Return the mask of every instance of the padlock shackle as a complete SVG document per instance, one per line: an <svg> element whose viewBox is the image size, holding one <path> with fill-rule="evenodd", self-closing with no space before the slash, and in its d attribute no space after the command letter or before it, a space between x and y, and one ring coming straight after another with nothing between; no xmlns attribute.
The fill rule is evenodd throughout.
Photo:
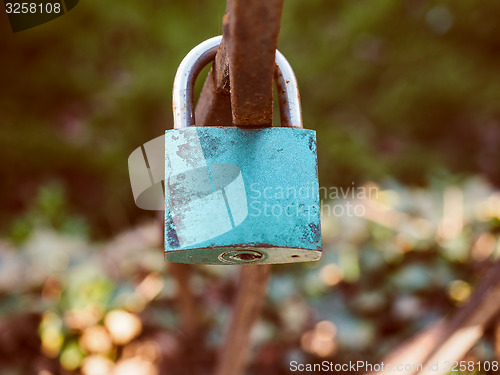
<svg viewBox="0 0 500 375"><path fill-rule="evenodd" d="M274 77L277 88L279 103L281 126L299 128L303 128L303 124L301 106L300 97L297 80L293 70L290 64L283 54L278 50L276 50L275 60L276 66Z"/></svg>
<svg viewBox="0 0 500 375"><path fill-rule="evenodd" d="M214 59L222 40L222 36L216 36L205 41L196 46L187 54L178 67L173 86L173 101L174 129L184 128L195 125L194 110L194 85L198 75L204 67ZM303 128L300 100L297 81L292 68L284 56L276 49L276 56L275 60L276 66L274 78L277 86L278 92L281 122L282 126Z"/></svg>

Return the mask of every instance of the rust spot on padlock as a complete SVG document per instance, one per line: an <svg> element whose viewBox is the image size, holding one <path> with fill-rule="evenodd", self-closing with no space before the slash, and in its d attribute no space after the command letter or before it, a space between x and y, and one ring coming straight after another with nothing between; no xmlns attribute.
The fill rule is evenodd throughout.
<svg viewBox="0 0 500 375"><path fill-rule="evenodd" d="M180 145L178 147L176 154L181 158L188 164L192 165L193 167L197 166L197 162L198 160L194 154L193 153L191 147L187 142L186 144Z"/></svg>
<svg viewBox="0 0 500 375"><path fill-rule="evenodd" d="M316 151L317 145L314 139L311 138L309 141L309 149L314 152Z"/></svg>

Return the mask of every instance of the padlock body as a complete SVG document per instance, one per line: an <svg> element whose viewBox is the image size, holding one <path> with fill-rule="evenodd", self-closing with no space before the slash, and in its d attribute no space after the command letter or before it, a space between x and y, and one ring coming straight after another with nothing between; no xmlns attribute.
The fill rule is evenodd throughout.
<svg viewBox="0 0 500 375"><path fill-rule="evenodd" d="M167 261L186 263L219 264L254 264L299 262L316 260L321 257L320 203L317 168L316 135L313 130L281 127L253 129L245 129L233 127L190 127L165 131L165 257Z"/></svg>

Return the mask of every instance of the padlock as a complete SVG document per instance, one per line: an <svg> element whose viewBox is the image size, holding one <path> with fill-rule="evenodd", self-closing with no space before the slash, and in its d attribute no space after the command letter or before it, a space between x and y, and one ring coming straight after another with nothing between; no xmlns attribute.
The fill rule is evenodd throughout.
<svg viewBox="0 0 500 375"><path fill-rule="evenodd" d="M296 79L290 64L280 52L276 50L276 67L275 80L278 90L282 127L256 128L242 128L230 126L195 126L193 107L193 90L195 79L203 67L213 60L221 40L220 36L205 41L193 49L180 64L174 81L173 94L174 129L165 131L165 259L170 262L212 264L260 264L302 262L318 260L321 256L320 206L315 131L303 129L300 102Z"/></svg>

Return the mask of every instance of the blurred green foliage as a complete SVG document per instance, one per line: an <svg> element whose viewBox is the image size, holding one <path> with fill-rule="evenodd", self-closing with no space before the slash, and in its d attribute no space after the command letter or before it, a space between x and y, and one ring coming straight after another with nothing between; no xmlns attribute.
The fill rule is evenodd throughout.
<svg viewBox="0 0 500 375"><path fill-rule="evenodd" d="M328 209L324 206L323 225L324 255L317 263L274 265L262 316L252 332L252 344L255 349L248 375L289 375L289 361L304 363L363 361L375 363L401 343L464 304L492 262L500 259L500 195L479 179L470 179L460 185L412 190L394 182L389 188L378 187L380 192L368 202L349 201L366 209L366 217L328 215ZM120 374L117 368L130 366L129 371L135 375L172 374L205 374L214 367L232 305L239 268L235 266L198 266L191 269L190 283L192 296L200 308L200 328L194 341L188 341L175 278L165 268L159 243L161 229L155 221L124 233L105 243L97 243L73 234L62 233L49 224L53 215L48 209L23 243L15 248L7 242L0 242L0 316L22 316L21 323L0 323L0 366L20 375L38 373L44 369L52 374L68 374L75 370L84 375L96 375L95 368L109 368L105 374ZM465 358L476 362L498 360L498 333L489 326L484 335ZM15 345L26 332L34 334L32 346L18 349ZM26 328L27 313L39 316L38 330ZM329 205L345 206L348 201L339 198ZM460 207L461 215L451 214L449 208ZM132 371L134 361L142 363L142 367ZM30 358L25 361L18 360L22 354Z"/></svg>
<svg viewBox="0 0 500 375"><path fill-rule="evenodd" d="M205 38L219 33L221 20L225 7L224 2L157 2L141 4L131 1L123 1L112 3L98 3L83 1L68 15L38 27L14 34L10 32L6 23L2 24L0 47L2 51L0 82L2 93L0 97L0 157L3 162L0 168L0 205L2 209L0 225L4 232L10 227L12 216L28 208L36 198L40 186L58 184L66 195L69 209L90 218L94 234L105 235L130 225L149 214L135 208L128 181L127 160L129 154L137 147L171 127L171 87L176 68L182 58L192 47Z"/></svg>
<svg viewBox="0 0 500 375"><path fill-rule="evenodd" d="M293 65L300 84L305 126L318 130L320 180L323 186L358 186L369 180L383 183L382 206L399 220L390 225L385 220L336 217L323 220L324 259L318 264L275 266L262 320L257 325L253 341L258 350L250 372L261 375L286 373L288 360L319 361L375 360L406 338L464 302L490 262L499 256L498 194L479 180L466 180L465 175L480 174L498 186L500 182L500 132L498 103L500 99L500 3L496 0L345 0L333 2L314 0L285 0L279 47ZM50 368L56 375L86 366L97 358L103 367L125 362L153 342L160 346L161 355L145 357L155 366L178 370L190 365L193 374L213 367L234 292L235 267L197 267L191 284L196 300L203 308L205 325L197 348L185 347L176 306L175 281L164 270L156 225L134 231L107 244L96 242L155 215L135 207L128 181L127 158L134 149L172 126L170 93L176 68L184 55L199 42L220 32L225 1L156 1L140 3L129 0L100 2L83 0L69 14L43 25L13 35L6 21L0 25L0 232L5 240L0 240L0 315L20 315L19 324L0 322L0 358L2 373L29 374ZM84 338L87 329L102 338L114 331L105 321L109 313L126 310L141 320L141 331L125 344L113 341L106 349L93 349ZM460 230L442 237L443 195L451 185L464 193L464 219ZM493 359L495 334L489 327L484 339L469 354L475 359ZM313 343L319 329L325 342ZM186 360L194 349L198 361ZM414 190L412 185L426 185L427 189ZM15 353L17 362L9 367ZM485 211L477 217L476 208Z"/></svg>
<svg viewBox="0 0 500 375"><path fill-rule="evenodd" d="M499 50L500 4L497 0L476 1L426 0L345 0L336 2L287 0L284 6L279 46L294 67L300 84L305 126L318 130L320 179L324 186L358 184L368 179L382 180L390 175L407 184L426 184L430 175L445 169L458 173L480 173L499 184L500 134L498 103L500 96ZM197 43L220 32L225 1L156 1L143 3L126 0L102 3L82 1L67 16L13 35L6 21L1 25L0 96L0 207L0 232L11 232L12 218L32 205L40 186L56 183L65 191L69 212L91 218L91 234L100 236L115 232L151 214L135 208L128 182L127 159L132 150L171 127L170 91L176 68L183 56Z"/></svg>

